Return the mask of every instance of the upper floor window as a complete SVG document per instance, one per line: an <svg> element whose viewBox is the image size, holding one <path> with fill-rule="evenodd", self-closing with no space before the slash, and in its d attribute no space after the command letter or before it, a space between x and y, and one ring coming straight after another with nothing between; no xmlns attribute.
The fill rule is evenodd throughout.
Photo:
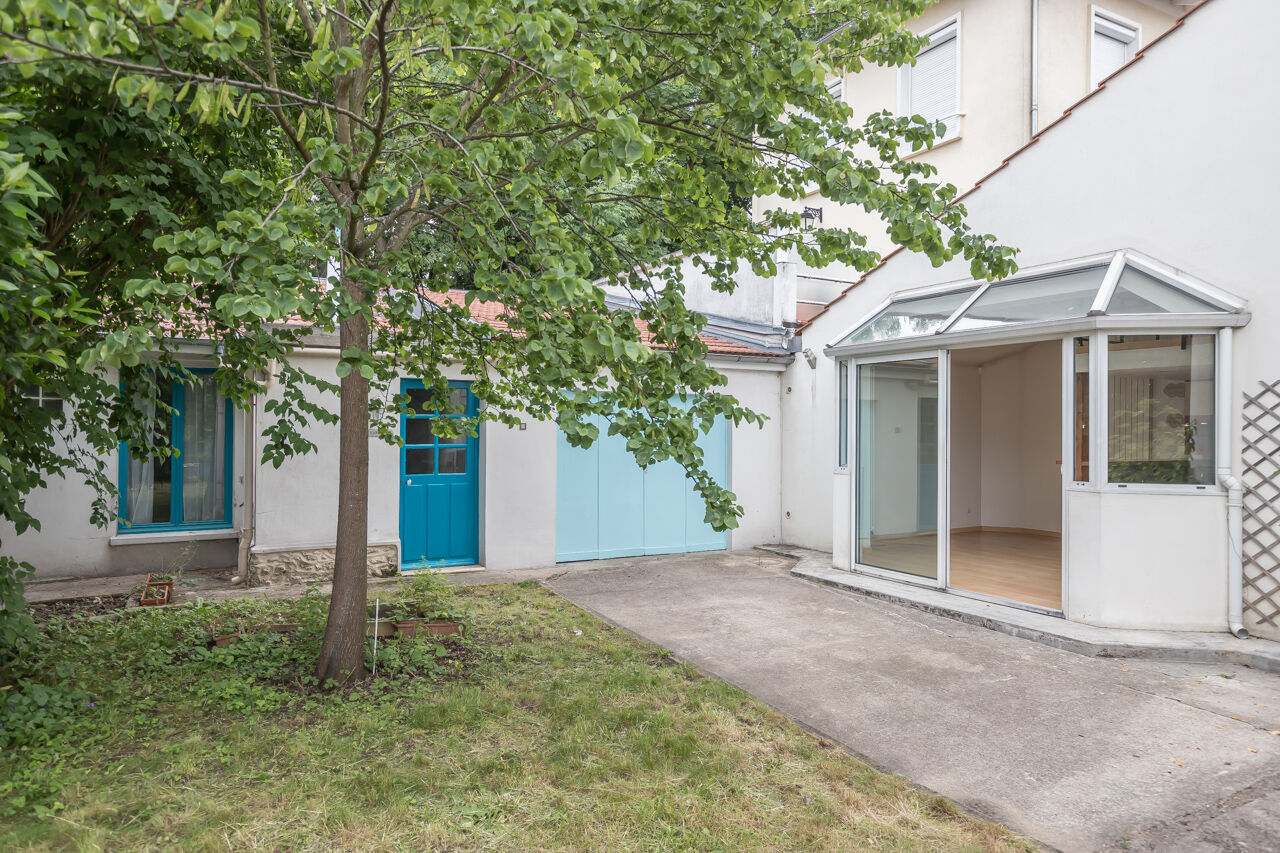
<svg viewBox="0 0 1280 853"><path fill-rule="evenodd" d="M37 407L62 412L63 404L62 398L40 386L31 385L23 387L22 396L34 402Z"/></svg>
<svg viewBox="0 0 1280 853"><path fill-rule="evenodd" d="M119 515L121 532L144 532L168 529L195 529L231 526L231 495L234 428L233 409L219 392L209 371L195 371L194 381L161 384L160 399L175 411L157 426L157 442L167 443L178 451L175 456L135 458L125 443L121 445L120 485L121 503Z"/></svg>
<svg viewBox="0 0 1280 853"><path fill-rule="evenodd" d="M1140 25L1094 7L1092 13L1091 58L1091 88L1097 87L1102 80L1133 59L1139 45Z"/></svg>
<svg viewBox="0 0 1280 853"><path fill-rule="evenodd" d="M917 55L915 65L903 67L900 77L900 113L909 116L919 116L927 122L943 121L946 125L946 132L937 142L957 137L959 128L959 18L955 17L925 34L930 41Z"/></svg>
<svg viewBox="0 0 1280 853"><path fill-rule="evenodd" d="M826 87L828 92L835 101L845 101L844 77L841 75L827 82Z"/></svg>

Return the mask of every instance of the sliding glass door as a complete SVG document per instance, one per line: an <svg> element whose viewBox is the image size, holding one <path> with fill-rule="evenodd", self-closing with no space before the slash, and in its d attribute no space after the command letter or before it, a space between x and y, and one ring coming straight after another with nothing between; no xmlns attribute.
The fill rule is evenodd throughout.
<svg viewBox="0 0 1280 853"><path fill-rule="evenodd" d="M940 383L939 356L856 364L856 391L855 562L862 567L885 569L939 582L942 546L938 539L943 508L940 496L945 494L945 472L940 448L945 446L946 401Z"/></svg>

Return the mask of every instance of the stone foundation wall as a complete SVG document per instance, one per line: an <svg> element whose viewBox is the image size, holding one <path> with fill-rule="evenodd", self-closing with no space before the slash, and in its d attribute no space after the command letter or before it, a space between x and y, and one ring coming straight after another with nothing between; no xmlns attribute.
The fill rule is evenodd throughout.
<svg viewBox="0 0 1280 853"><path fill-rule="evenodd" d="M335 548L313 548L296 550L252 553L249 560L248 583L252 586L297 583L306 583L314 580L327 581L332 580L335 554ZM368 546L368 575L375 577L387 577L396 575L399 571L399 558L397 546L389 544Z"/></svg>

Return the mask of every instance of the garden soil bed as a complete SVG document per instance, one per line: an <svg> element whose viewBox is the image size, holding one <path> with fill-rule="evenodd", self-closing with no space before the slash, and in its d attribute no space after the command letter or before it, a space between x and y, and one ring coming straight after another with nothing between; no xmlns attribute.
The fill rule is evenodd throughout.
<svg viewBox="0 0 1280 853"><path fill-rule="evenodd" d="M125 609L137 596L129 594L118 594L47 602L30 603L27 608L35 622L42 623L54 617L87 616L102 615Z"/></svg>

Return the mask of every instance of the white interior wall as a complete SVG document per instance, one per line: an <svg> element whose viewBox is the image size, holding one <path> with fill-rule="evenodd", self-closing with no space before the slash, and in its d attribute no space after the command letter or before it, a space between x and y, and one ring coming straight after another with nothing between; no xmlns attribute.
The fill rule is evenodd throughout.
<svg viewBox="0 0 1280 853"><path fill-rule="evenodd" d="M977 365L961 364L953 361L951 371L950 463L950 525L952 529L981 527L983 521L982 505L984 412L981 375Z"/></svg>
<svg viewBox="0 0 1280 853"><path fill-rule="evenodd" d="M1061 420L1060 341L1042 342L982 365L980 376L981 410L981 513L979 526L1058 532L1061 527ZM952 526L964 526L953 515Z"/></svg>
<svg viewBox="0 0 1280 853"><path fill-rule="evenodd" d="M920 490L919 471L919 403L925 396L937 398L937 386L924 390L911 383L889 380L875 382L874 399L873 438L859 436L854 460L859 477L871 481L870 506L866 509L871 531L859 531L859 537L868 532L877 537L919 533ZM892 375L889 366L878 366L881 376ZM866 499L867 493L861 492L857 499Z"/></svg>

